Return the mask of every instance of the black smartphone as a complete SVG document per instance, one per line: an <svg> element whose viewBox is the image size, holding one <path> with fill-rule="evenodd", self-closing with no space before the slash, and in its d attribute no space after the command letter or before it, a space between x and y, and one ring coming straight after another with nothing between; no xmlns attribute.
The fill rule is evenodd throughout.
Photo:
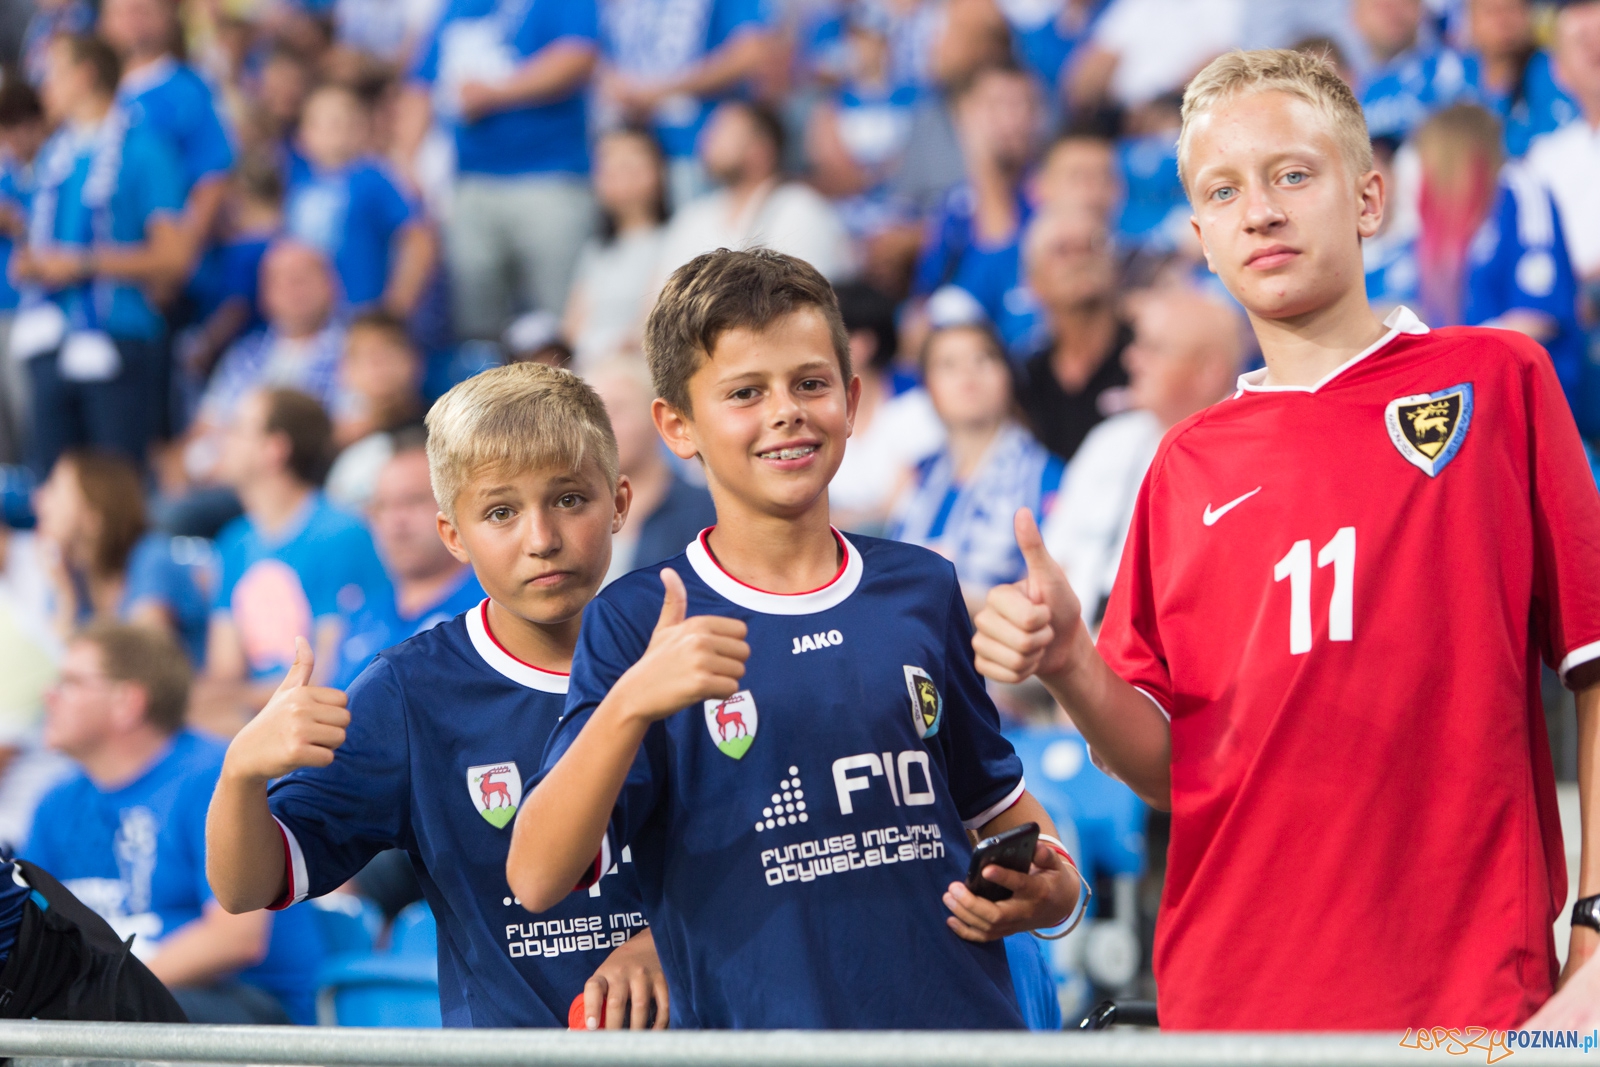
<svg viewBox="0 0 1600 1067"><path fill-rule="evenodd" d="M992 901L1000 901L1012 898L1013 892L982 877L981 872L986 866L993 865L1024 873L1029 871L1036 848L1040 831L1037 823L1030 822L1005 831L979 842L972 855L965 884L976 895Z"/></svg>

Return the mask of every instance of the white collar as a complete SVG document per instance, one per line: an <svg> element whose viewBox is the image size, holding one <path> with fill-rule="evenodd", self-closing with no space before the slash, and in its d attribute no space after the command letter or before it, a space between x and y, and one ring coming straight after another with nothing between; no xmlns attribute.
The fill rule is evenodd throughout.
<svg viewBox="0 0 1600 1067"><path fill-rule="evenodd" d="M837 574L824 586L807 592L788 594L771 593L745 584L726 572L711 554L706 542L711 528L704 530L687 548L687 557L696 574L715 592L735 604L748 610L771 615L796 616L813 614L836 607L849 597L859 585L863 571L860 553L839 531L830 527L842 548L844 560Z"/></svg>
<svg viewBox="0 0 1600 1067"><path fill-rule="evenodd" d="M164 55L148 65L124 76L118 88L118 95L125 99L132 99L155 87L168 81L177 72L178 64L171 55Z"/></svg>
<svg viewBox="0 0 1600 1067"><path fill-rule="evenodd" d="M1261 368L1239 376L1237 386L1238 392L1296 392L1315 393L1353 366L1380 350L1402 334L1426 334L1430 329L1406 306L1397 306L1382 323L1389 329L1380 339L1324 376L1321 380L1310 386L1262 384L1267 375L1267 368Z"/></svg>
<svg viewBox="0 0 1600 1067"><path fill-rule="evenodd" d="M516 658L502 647L489 629L487 623L488 601L486 597L479 606L466 614L466 624L473 646L487 665L506 678L524 687L551 694L567 694L570 675L537 668Z"/></svg>

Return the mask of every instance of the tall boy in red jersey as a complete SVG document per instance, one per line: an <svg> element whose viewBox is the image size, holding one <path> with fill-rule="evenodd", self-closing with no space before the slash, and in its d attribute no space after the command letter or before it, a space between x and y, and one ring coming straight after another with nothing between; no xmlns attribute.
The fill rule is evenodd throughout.
<svg viewBox="0 0 1600 1067"><path fill-rule="evenodd" d="M1242 378L1236 395L1172 428L1144 482L1097 650L1063 574L1044 553L1031 517L1019 514L1016 534L1031 567L1026 581L997 589L976 621L979 670L1002 682L1037 674L1073 717L1102 763L1173 818L1168 872L1154 955L1164 1028L1401 1030L1409 1026L1518 1026L1550 995L1558 977L1552 926L1566 893L1566 871L1539 685L1541 656L1578 692L1583 852L1568 971L1595 953L1600 857L1600 500L1547 354L1520 334L1488 329L1429 329L1403 308L1380 323L1364 297L1360 240L1377 232L1385 200L1358 103L1326 62L1290 51L1227 54L1200 73L1186 91L1179 161L1209 265L1249 312L1267 367Z"/></svg>

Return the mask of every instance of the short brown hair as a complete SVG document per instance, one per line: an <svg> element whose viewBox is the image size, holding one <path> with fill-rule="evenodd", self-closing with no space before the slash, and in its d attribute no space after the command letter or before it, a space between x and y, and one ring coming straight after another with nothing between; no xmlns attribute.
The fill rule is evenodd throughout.
<svg viewBox="0 0 1600 1067"><path fill-rule="evenodd" d="M1373 169L1373 153L1364 114L1358 99L1328 57L1289 49L1266 49L1251 51L1233 51L1215 59L1190 81L1185 91L1182 106L1182 126L1179 137L1178 162L1180 177L1187 191L1189 176L1186 164L1193 120L1221 103L1249 92L1282 91L1311 105L1329 120L1334 138L1357 177Z"/></svg>
<svg viewBox="0 0 1600 1067"><path fill-rule="evenodd" d="M391 312L380 308L372 308L355 315L349 322L346 333L353 333L358 330L366 330L378 334L395 346L418 356L417 347L413 341L405 321Z"/></svg>
<svg viewBox="0 0 1600 1067"><path fill-rule="evenodd" d="M106 95L114 95L121 80L122 68L121 60L109 44L99 37L92 34L63 35L60 40L67 49L73 63L78 65L89 64L92 68L97 88Z"/></svg>
<svg viewBox="0 0 1600 1067"><path fill-rule="evenodd" d="M132 463L119 455L92 449L72 449L62 454L57 463L71 472L86 503L99 522L90 565L99 576L111 576L123 573L135 545L147 530L143 490L139 474Z"/></svg>
<svg viewBox="0 0 1600 1067"><path fill-rule="evenodd" d="M763 330L781 318L809 307L818 310L827 321L833 348L846 384L852 375L848 338L834 291L822 274L804 260L765 248L737 252L724 248L698 256L672 273L646 321L643 343L658 396L683 413L691 412L688 383L704 359L709 359L721 334L735 328Z"/></svg>
<svg viewBox="0 0 1600 1067"><path fill-rule="evenodd" d="M186 656L170 635L154 627L106 621L91 624L78 634L78 639L95 645L101 654L102 670L109 679L139 685L146 693L146 721L165 734L176 733L184 724L191 678L191 670Z"/></svg>
<svg viewBox="0 0 1600 1067"><path fill-rule="evenodd" d="M282 433L291 444L287 467L300 481L312 486L321 486L331 465L334 453L333 429L331 419L316 399L298 390L283 388L265 389L266 408L264 430L269 434Z"/></svg>
<svg viewBox="0 0 1600 1067"><path fill-rule="evenodd" d="M456 499L471 475L484 470L526 470L555 466L576 472L588 457L598 462L610 488L615 489L620 475L617 444L604 404L589 385L572 373L530 360L489 369L453 387L433 405L425 420L431 486L440 511L454 523Z"/></svg>

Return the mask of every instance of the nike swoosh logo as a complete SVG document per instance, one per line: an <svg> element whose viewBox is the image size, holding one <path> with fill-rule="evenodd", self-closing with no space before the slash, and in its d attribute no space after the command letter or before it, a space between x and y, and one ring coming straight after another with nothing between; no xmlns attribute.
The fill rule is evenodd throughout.
<svg viewBox="0 0 1600 1067"><path fill-rule="evenodd" d="M1260 492L1262 487L1258 486L1257 488L1242 495L1225 504L1214 511L1208 503L1202 516L1204 525L1208 527L1213 525L1223 516L1242 503Z"/></svg>

